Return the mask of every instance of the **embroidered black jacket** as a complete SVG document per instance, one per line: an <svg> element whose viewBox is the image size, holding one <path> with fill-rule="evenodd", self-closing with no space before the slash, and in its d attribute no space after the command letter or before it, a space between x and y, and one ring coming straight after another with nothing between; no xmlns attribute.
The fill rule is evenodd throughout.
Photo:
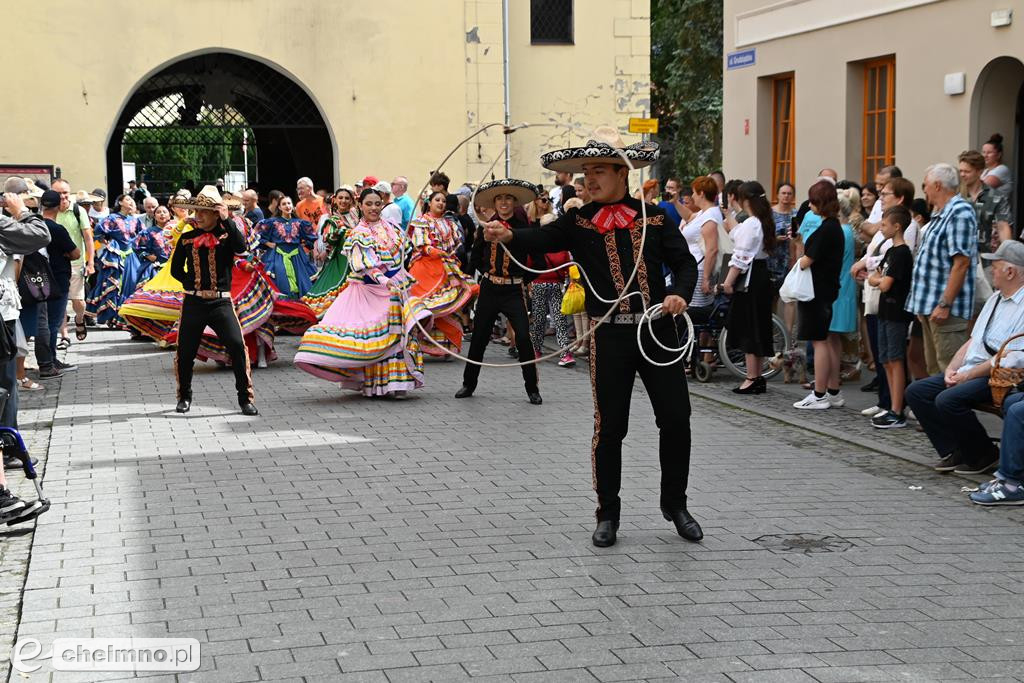
<svg viewBox="0 0 1024 683"><path fill-rule="evenodd" d="M210 231L218 240L216 248L212 250L206 246L195 247L194 242L206 233L198 229L187 231L180 236L171 258L171 273L184 287L188 291L204 291L215 290L227 292L231 291L232 273L235 255L245 254L247 248L246 241L241 231L233 221L222 220Z"/></svg>
<svg viewBox="0 0 1024 683"><path fill-rule="evenodd" d="M643 227L640 201L628 197L618 202L637 212L631 226L602 233L591 221L597 212L608 205L595 202L570 210L552 223L538 228L514 232L509 248L545 253L568 250L587 273L597 294L607 300L616 299L623 290L638 258ZM667 294L675 294L690 302L697 280L697 265L676 223L659 207L647 204L647 228L639 270L629 290L642 293L647 303L642 303L639 295L631 296L619 304L617 313L640 313L648 306L662 302ZM586 310L591 317L599 318L607 312L610 305L599 301L583 279L583 285L587 287ZM673 287L667 288L663 265L672 273Z"/></svg>

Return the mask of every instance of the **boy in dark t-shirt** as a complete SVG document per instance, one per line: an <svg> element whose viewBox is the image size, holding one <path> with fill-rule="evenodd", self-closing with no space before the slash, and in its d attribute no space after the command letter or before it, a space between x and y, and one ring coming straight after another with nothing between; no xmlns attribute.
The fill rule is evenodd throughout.
<svg viewBox="0 0 1024 683"><path fill-rule="evenodd" d="M882 429L905 427L906 423L904 415L905 364L908 330L912 315L905 310L906 301L910 290L913 266L913 256L911 250L904 240L904 232L913 220L908 209L902 205L896 205L884 211L880 228L885 238L892 240L892 245L886 253L878 269L869 279L870 284L879 288L880 292L878 315L878 362L884 365L891 392L891 409L871 419L873 426Z"/></svg>

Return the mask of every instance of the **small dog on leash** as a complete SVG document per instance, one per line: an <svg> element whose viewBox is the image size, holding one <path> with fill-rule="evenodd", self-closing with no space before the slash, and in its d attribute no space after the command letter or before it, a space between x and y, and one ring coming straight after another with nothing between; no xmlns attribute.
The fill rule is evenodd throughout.
<svg viewBox="0 0 1024 683"><path fill-rule="evenodd" d="M772 368L777 370L781 369L783 373L783 380L785 384L797 382L801 384L807 382L806 363L806 354L805 350L794 346L783 352L778 353L770 359L769 363Z"/></svg>

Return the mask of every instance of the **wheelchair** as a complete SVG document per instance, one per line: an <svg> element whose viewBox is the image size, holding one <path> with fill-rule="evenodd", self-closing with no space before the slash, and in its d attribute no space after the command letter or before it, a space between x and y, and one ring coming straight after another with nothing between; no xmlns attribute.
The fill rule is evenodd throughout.
<svg viewBox="0 0 1024 683"><path fill-rule="evenodd" d="M745 355L742 350L730 345L725 327L731 298L723 293L717 293L710 305L706 307L686 309L694 326L695 343L687 365L696 380L704 384L710 382L716 369L724 368L736 377L741 379L747 377ZM774 313L772 317L773 331L773 347L777 354L785 351L790 345L789 335L782 320ZM760 374L766 379L770 379L781 372L781 366L773 366L770 358L763 358ZM680 337L685 338L687 333L685 328L679 331ZM711 361L707 360L704 356L711 356Z"/></svg>

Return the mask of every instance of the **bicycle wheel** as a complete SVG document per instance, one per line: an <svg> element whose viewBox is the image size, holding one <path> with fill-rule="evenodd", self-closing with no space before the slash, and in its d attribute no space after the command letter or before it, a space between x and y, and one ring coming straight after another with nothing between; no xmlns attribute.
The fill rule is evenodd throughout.
<svg viewBox="0 0 1024 683"><path fill-rule="evenodd" d="M740 378L748 377L744 351L730 345L728 341L728 334L726 329L722 329L718 340L719 356L722 363L731 373ZM772 318L773 332L773 347L776 354L783 352L789 347L789 336L782 321L778 316L773 314ZM765 357L762 361L761 376L769 380L781 371L781 367L772 367L770 358Z"/></svg>

